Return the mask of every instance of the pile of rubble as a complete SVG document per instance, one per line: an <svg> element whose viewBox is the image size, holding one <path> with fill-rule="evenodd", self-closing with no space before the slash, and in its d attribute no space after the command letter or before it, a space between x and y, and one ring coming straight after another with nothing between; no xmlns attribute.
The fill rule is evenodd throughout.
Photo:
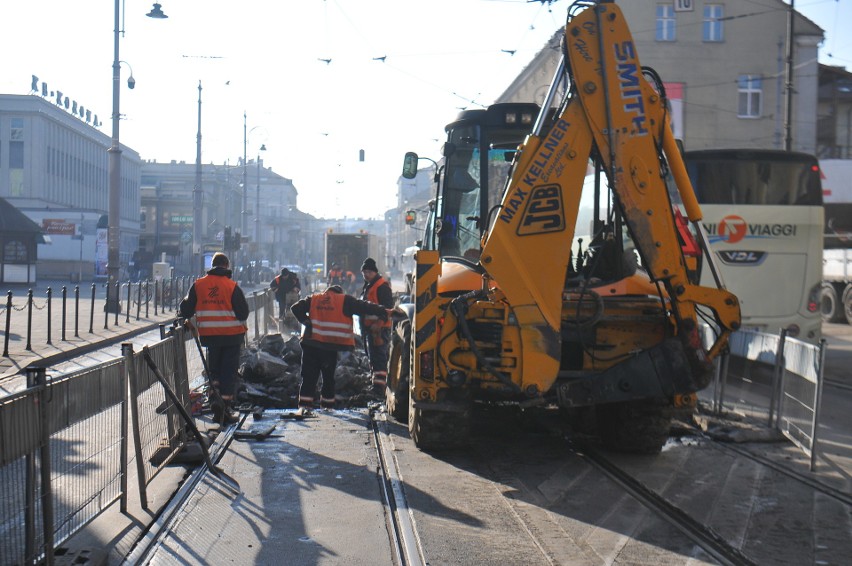
<svg viewBox="0 0 852 566"><path fill-rule="evenodd" d="M246 403L266 408L292 408L297 406L300 378L301 346L297 335L275 333L266 335L244 350L240 368L242 385L238 394L238 403ZM360 337L356 336L355 351L340 353L335 375L336 393L339 408L367 407L368 402L378 400L372 391L370 367Z"/></svg>

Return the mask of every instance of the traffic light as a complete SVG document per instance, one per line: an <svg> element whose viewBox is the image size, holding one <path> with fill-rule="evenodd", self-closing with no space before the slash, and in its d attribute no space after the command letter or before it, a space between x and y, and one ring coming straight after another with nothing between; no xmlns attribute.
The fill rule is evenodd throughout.
<svg viewBox="0 0 852 566"><path fill-rule="evenodd" d="M241 234L238 230L234 232L233 242L233 246L232 247L233 251L237 251L240 250L241 246Z"/></svg>
<svg viewBox="0 0 852 566"><path fill-rule="evenodd" d="M414 210L408 210L405 214L405 224L408 225L414 225L416 222L416 211Z"/></svg>
<svg viewBox="0 0 852 566"><path fill-rule="evenodd" d="M231 226L225 226L223 240L223 247L226 252L231 250L233 244Z"/></svg>

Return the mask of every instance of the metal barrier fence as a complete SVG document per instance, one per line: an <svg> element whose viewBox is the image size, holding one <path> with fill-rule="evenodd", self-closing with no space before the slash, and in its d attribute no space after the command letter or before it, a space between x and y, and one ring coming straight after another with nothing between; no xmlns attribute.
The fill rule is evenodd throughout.
<svg viewBox="0 0 852 566"><path fill-rule="evenodd" d="M187 439L185 427L178 410L172 403L139 352L135 352L132 344L124 343L122 350L129 376L130 398L134 401L131 405L131 429L134 437L136 473L139 479L140 500L143 508L147 508L147 494L146 487L159 471L171 461L183 447ZM147 347L149 352L186 411L190 411L189 380L186 362L184 329L174 326L169 329L162 328L163 340Z"/></svg>
<svg viewBox="0 0 852 566"><path fill-rule="evenodd" d="M66 341L73 330L73 337L80 337L81 332L93 334L96 325L103 323L104 330L121 324L121 320L128 324L132 319L139 320L167 312L176 312L181 298L185 295L195 278L191 277L181 277L159 281L117 282L111 293L112 297L118 296L122 312L108 312L104 307L107 300L107 285L101 285L102 292L98 293L98 285L93 282L88 293L78 285L69 291L68 287L62 285L57 298L52 287L46 288L44 299L36 297L32 289L16 297L11 289L7 292L5 301L0 306L0 314L3 318L3 357L10 357L10 337L14 328L17 334L23 334L25 328L26 344L23 349L31 352L34 339L51 345L55 339ZM44 324L34 324L34 318L43 317ZM54 311L59 313L60 317L54 316ZM58 317L60 323L54 329Z"/></svg>
<svg viewBox="0 0 852 566"><path fill-rule="evenodd" d="M27 368L28 388L23 392L0 400L0 422L2 426L0 450L0 533L0 564L30 564L42 559L51 564L53 548L70 537L126 492L126 434L115 434L126 420L127 409L124 361L119 359L82 372L75 373L47 383L44 368Z"/></svg>
<svg viewBox="0 0 852 566"><path fill-rule="evenodd" d="M173 406L153 372L130 343L123 344L121 358L47 381L45 368L27 368L27 390L0 399L0 564L53 564L53 549L67 540L118 499L123 512L127 508L128 479L135 476L143 508L147 506L146 485L185 447L187 435L177 407ZM186 410L191 411L190 383L201 380L204 369L200 348L187 331L174 323L170 328L161 325L161 341L146 348ZM274 318L274 296L269 290L252 293L247 299L252 313L247 325L254 326L255 337L267 333ZM191 281L173 283L173 297L186 293Z"/></svg>
<svg viewBox="0 0 852 566"><path fill-rule="evenodd" d="M0 564L53 564L53 550L77 532L118 499L126 511L128 478L132 475L136 477L143 507L148 507L145 487L185 444L184 426L175 407L169 403L149 369L128 343L122 349L125 357L46 382L44 368L28 368L28 389L0 401ZM148 349L188 409L189 397L183 330L175 327L166 338ZM129 449L132 434L134 453L131 458ZM130 467L135 462L136 474L130 474Z"/></svg>
<svg viewBox="0 0 852 566"><path fill-rule="evenodd" d="M753 417L766 418L768 426L776 428L811 458L810 469L815 469L826 344L824 339L817 345L788 337L785 328L778 335L748 331L733 332L729 344L729 351L718 358L712 396L713 411L719 413L724 410L736 410ZM704 325L705 346L712 343L712 331ZM732 387L737 394L731 394ZM736 366L732 369L732 360Z"/></svg>
<svg viewBox="0 0 852 566"><path fill-rule="evenodd" d="M251 333L252 323L254 328L254 339L257 340L260 336L268 333L271 325L275 325L277 330L277 321L275 311L275 303L274 294L271 290L267 289L262 291L256 291L247 296L248 305L254 317L248 321L249 331Z"/></svg>

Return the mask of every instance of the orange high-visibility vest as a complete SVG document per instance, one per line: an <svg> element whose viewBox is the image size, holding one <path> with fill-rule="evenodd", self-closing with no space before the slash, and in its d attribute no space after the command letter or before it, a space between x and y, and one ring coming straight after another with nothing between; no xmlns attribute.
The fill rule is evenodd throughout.
<svg viewBox="0 0 852 566"><path fill-rule="evenodd" d="M345 315L343 311L345 295L328 290L324 292L312 294L309 312L312 330L310 338L319 342L350 347L354 347L355 343L352 317Z"/></svg>
<svg viewBox="0 0 852 566"><path fill-rule="evenodd" d="M393 325L389 316L387 320L381 320L378 316L372 315L366 315L362 317L364 327L385 327L389 328ZM385 283L384 279L379 275L368 290L365 298L367 301L378 305L379 301L377 295L378 288Z"/></svg>
<svg viewBox="0 0 852 566"><path fill-rule="evenodd" d="M343 282L343 270L339 269L331 269L328 274L328 285L341 285Z"/></svg>
<svg viewBox="0 0 852 566"><path fill-rule="evenodd" d="M196 307L196 315L198 331L201 336L223 336L244 334L247 330L245 324L237 319L232 306L231 298L237 283L226 276L207 275L195 281L195 288L197 300Z"/></svg>

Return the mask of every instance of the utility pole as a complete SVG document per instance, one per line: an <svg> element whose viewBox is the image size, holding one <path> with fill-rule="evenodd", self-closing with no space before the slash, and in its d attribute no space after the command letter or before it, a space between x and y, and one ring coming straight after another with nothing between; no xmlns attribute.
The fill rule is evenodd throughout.
<svg viewBox="0 0 852 566"><path fill-rule="evenodd" d="M790 0L788 15L787 46L786 75L785 110L785 138L784 149L787 151L792 151L792 133L793 89L793 79L794 67L793 63L794 51L794 32L795 0Z"/></svg>
<svg viewBox="0 0 852 566"><path fill-rule="evenodd" d="M195 176L195 183L193 193L193 260L192 270L196 270L197 275L203 274L204 270L202 250L202 228L203 224L202 209L203 201L202 178L201 152L202 142L201 125L202 114L201 110L202 106L202 87L201 80L199 80L198 89L198 118L197 141Z"/></svg>

